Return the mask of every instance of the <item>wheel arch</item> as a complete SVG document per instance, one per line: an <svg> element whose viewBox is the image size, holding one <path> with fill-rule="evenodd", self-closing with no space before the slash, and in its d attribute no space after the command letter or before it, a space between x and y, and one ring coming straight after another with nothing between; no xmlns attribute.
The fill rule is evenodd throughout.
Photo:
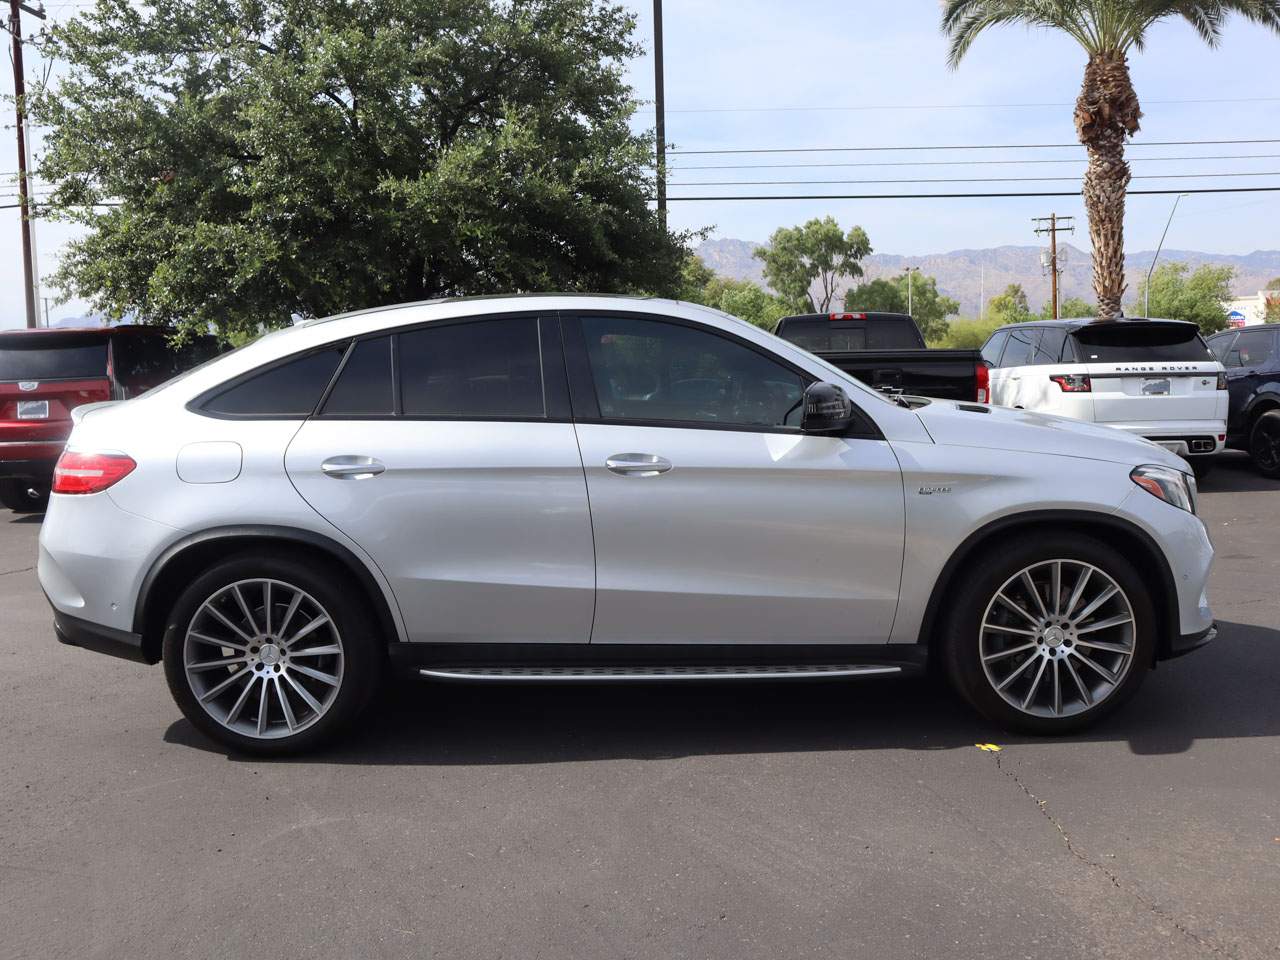
<svg viewBox="0 0 1280 960"><path fill-rule="evenodd" d="M1167 559L1153 538L1136 524L1119 517L1083 510L1045 510L1011 515L991 521L970 534L951 555L937 578L923 617L918 642L928 648L930 661L935 663L942 636L939 627L968 562L981 554L984 549L1011 535L1023 536L1047 532L1084 534L1107 544L1131 560L1151 592L1157 619L1156 660L1171 656L1173 637L1179 630L1178 598L1174 578Z"/></svg>
<svg viewBox="0 0 1280 960"><path fill-rule="evenodd" d="M1257 420L1265 413L1275 410L1280 410L1280 386L1257 394L1251 401L1244 414L1245 427L1244 436L1247 441Z"/></svg>
<svg viewBox="0 0 1280 960"><path fill-rule="evenodd" d="M141 584L134 613L133 630L142 637L142 652L148 664L160 661L167 617L177 593L201 570L223 558L249 550L282 549L295 554L319 554L342 572L350 574L375 615L387 644L400 639L400 633L393 607L394 599L385 591L367 565L353 551L329 537L305 529L266 525L248 525L213 528L183 537L165 549L150 567Z"/></svg>

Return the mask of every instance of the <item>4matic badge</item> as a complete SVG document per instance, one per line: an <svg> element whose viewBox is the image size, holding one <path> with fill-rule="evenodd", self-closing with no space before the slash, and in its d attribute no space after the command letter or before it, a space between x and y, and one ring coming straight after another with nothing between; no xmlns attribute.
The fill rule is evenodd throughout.
<svg viewBox="0 0 1280 960"><path fill-rule="evenodd" d="M945 494L951 492L952 489L950 485L934 484L926 484L919 487L918 492L921 495Z"/></svg>

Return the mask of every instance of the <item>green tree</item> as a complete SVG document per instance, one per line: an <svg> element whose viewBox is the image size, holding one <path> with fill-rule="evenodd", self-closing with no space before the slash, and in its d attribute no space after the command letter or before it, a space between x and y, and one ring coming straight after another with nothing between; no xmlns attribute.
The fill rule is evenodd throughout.
<svg viewBox="0 0 1280 960"><path fill-rule="evenodd" d="M861 311L910 312L927 341L933 343L941 340L947 334L947 317L958 313L959 305L955 299L939 294L935 277L915 272L911 274L905 272L892 278L872 280L857 286L846 293L844 304L846 310Z"/></svg>
<svg viewBox="0 0 1280 960"><path fill-rule="evenodd" d="M1150 316L1195 321L1206 334L1225 329L1227 325L1227 310L1225 303L1230 299L1233 268L1226 266L1202 265L1193 272L1184 262L1168 262L1158 266L1150 279ZM1138 289L1138 303L1146 300L1147 284L1144 278Z"/></svg>
<svg viewBox="0 0 1280 960"><path fill-rule="evenodd" d="M638 52L632 15L605 0L368 0L151 0L142 7L122 0L100 0L94 9L50 29L48 54L69 65L65 76L31 92L32 117L49 128L38 175L56 186L46 210L88 229L69 245L56 279L61 287L109 316L217 328L230 337L306 316L438 296L552 289L676 293L687 239L670 233L649 206L651 138L629 129L634 103L623 68Z"/></svg>
<svg viewBox="0 0 1280 960"><path fill-rule="evenodd" d="M1034 318L1030 310L1026 293L1019 283L1007 285L1005 291L989 300L986 313L994 321L998 321L997 325L1026 321Z"/></svg>
<svg viewBox="0 0 1280 960"><path fill-rule="evenodd" d="M1059 301L1058 317L1063 318L1080 318L1096 316L1097 305L1080 297L1068 297ZM1053 305L1051 299L1046 301L1038 315L1038 319L1053 319Z"/></svg>
<svg viewBox="0 0 1280 960"><path fill-rule="evenodd" d="M691 253L682 271L680 299L718 309L772 332L780 318L792 312L784 301L750 281L719 277L698 258Z"/></svg>
<svg viewBox="0 0 1280 960"><path fill-rule="evenodd" d="M1280 323L1280 296L1266 295L1264 309L1264 323ZM1280 278L1274 278L1265 286L1265 291L1280 291Z"/></svg>
<svg viewBox="0 0 1280 960"><path fill-rule="evenodd" d="M846 235L833 217L827 216L793 228L780 228L772 234L768 246L757 250L755 256L764 261L764 279L795 312L828 312L836 294L836 287L841 278L855 278L863 275L859 261L872 252L868 236L861 227L853 226ZM812 289L816 283L820 292L816 300Z"/></svg>
<svg viewBox="0 0 1280 960"><path fill-rule="evenodd" d="M980 320L968 318L955 320L949 324L947 333L934 345L939 347L965 349L979 349L985 344L995 330L1003 325L1003 321L988 319Z"/></svg>
<svg viewBox="0 0 1280 960"><path fill-rule="evenodd" d="M981 33L992 26L1012 24L1051 29L1064 33L1083 46L1088 58L1074 116L1078 139L1087 149L1088 165L1083 184L1083 199L1088 216L1093 259L1093 284L1098 303L1098 319L1119 317L1125 288L1123 229L1125 194L1131 175L1124 153L1126 139L1138 131L1142 114L1129 71L1127 55L1132 50L1142 51L1152 28L1162 21L1180 18L1188 22L1208 45L1217 46L1230 13L1235 12L1280 33L1280 0L943 0L942 28L951 40L949 62L955 68Z"/></svg>

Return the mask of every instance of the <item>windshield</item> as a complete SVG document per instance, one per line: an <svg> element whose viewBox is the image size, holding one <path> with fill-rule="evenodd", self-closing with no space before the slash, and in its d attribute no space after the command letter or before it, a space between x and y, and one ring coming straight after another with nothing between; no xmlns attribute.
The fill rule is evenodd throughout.
<svg viewBox="0 0 1280 960"><path fill-rule="evenodd" d="M1078 359L1082 362L1165 362L1171 361L1198 362L1215 360L1194 324L1134 323L1087 325L1071 333Z"/></svg>
<svg viewBox="0 0 1280 960"><path fill-rule="evenodd" d="M38 381L56 379L105 379L107 375L107 340L101 337L86 338L58 336L56 340L52 337L19 335L0 341L0 381Z"/></svg>

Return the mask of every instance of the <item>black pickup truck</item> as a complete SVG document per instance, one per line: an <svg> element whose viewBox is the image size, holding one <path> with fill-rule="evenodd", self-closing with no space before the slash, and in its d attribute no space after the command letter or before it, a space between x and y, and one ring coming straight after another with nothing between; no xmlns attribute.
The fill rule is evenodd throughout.
<svg viewBox="0 0 1280 960"><path fill-rule="evenodd" d="M871 386L886 393L989 403L988 370L978 350L950 349L929 349L912 317L906 314L873 312L859 313L842 312L782 317L775 330L777 335L807 350Z"/></svg>

